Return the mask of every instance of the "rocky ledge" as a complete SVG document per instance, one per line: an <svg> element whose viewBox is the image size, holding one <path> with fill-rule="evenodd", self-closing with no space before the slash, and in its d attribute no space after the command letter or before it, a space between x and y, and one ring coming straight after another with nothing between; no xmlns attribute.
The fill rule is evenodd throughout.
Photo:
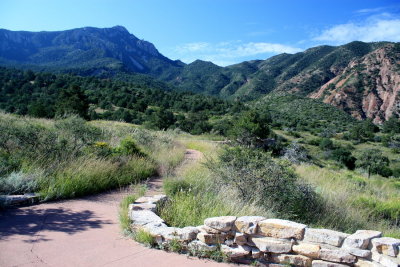
<svg viewBox="0 0 400 267"><path fill-rule="evenodd" d="M201 251L203 256L210 252L221 251L230 261L258 266L273 266L332 267L344 267L348 266L365 267L377 267L381 266L396 267L400 266L400 240L395 238L383 237L381 232L369 230L358 230L352 235L332 230L311 228L306 225L286 220L276 219L269 219L259 216L245 216L241 217L229 216L214 217L205 219L204 225L179 228L167 226L163 219L157 215L157 207L167 201L167 196L161 195L147 197L141 197L129 206L129 216L132 221L132 230L148 232L160 247L166 247L171 242L180 242L184 251Z"/></svg>

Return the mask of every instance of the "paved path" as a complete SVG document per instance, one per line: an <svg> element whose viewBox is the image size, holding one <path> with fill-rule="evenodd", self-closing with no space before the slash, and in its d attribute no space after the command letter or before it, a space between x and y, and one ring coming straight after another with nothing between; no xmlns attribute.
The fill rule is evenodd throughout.
<svg viewBox="0 0 400 267"><path fill-rule="evenodd" d="M48 203L27 207L18 208L0 212L0 267L17 266L108 266L129 267L154 266L229 266L226 264L218 263L153 249L146 248L132 240L122 237L120 233L118 221L118 206L120 201L128 192L120 190L94 196L78 199ZM186 156L186 161L195 160L202 153L188 149ZM161 187L162 181L155 179L150 182L151 192L158 192Z"/></svg>

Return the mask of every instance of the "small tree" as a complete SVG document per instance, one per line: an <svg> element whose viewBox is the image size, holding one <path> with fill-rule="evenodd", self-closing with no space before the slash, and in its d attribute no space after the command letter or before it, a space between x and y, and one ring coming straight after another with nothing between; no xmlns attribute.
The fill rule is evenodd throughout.
<svg viewBox="0 0 400 267"><path fill-rule="evenodd" d="M78 115L83 118L87 119L88 117L89 102L83 91L78 85L74 84L69 87L61 89L58 100L56 104L56 114L62 116L66 114L74 114Z"/></svg>
<svg viewBox="0 0 400 267"><path fill-rule="evenodd" d="M361 154L359 158L358 158L356 162L356 166L365 170L367 170L368 174L369 179L371 174L380 173L381 170L385 168L389 165L389 159L385 156L383 156L381 151L377 149L365 149Z"/></svg>
<svg viewBox="0 0 400 267"><path fill-rule="evenodd" d="M268 137L270 133L269 125L271 121L268 113L255 110L251 110L249 111L243 112L234 124L230 134L241 144L248 146L253 146L259 141Z"/></svg>

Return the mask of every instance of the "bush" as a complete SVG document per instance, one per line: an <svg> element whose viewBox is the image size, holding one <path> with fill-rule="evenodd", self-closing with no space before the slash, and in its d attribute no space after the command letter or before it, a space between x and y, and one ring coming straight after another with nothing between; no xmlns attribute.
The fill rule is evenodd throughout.
<svg viewBox="0 0 400 267"><path fill-rule="evenodd" d="M18 172L13 172L7 176L0 177L0 192L7 194L21 194L34 192L38 187L38 181L41 175L32 173L28 174L20 171Z"/></svg>
<svg viewBox="0 0 400 267"><path fill-rule="evenodd" d="M217 187L229 185L236 189L239 193L239 197L250 202L255 202L261 205L271 207L283 217L300 219L304 221L308 221L312 219L312 214L318 211L320 204L319 200L313 189L308 185L299 181L298 178L289 166L279 161L275 161L267 154L257 150L238 147L231 147L225 149L221 154L219 158L219 162L209 163L208 164L215 174Z"/></svg>
<svg viewBox="0 0 400 267"><path fill-rule="evenodd" d="M146 156L136 144L132 137L126 137L121 141L120 146L115 149L115 153L119 155L132 156L134 155L139 156Z"/></svg>
<svg viewBox="0 0 400 267"><path fill-rule="evenodd" d="M354 170L355 166L356 158L352 156L352 155L351 151L345 148L341 147L338 148L332 151L331 155L332 159L333 159L339 162L347 167L348 169L353 170Z"/></svg>

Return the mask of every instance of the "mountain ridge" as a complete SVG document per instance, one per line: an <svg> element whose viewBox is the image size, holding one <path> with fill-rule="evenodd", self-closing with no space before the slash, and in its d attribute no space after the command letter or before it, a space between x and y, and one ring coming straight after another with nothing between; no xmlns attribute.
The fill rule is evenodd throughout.
<svg viewBox="0 0 400 267"><path fill-rule="evenodd" d="M228 99L252 100L259 99L272 92L281 92L319 99L344 110L358 119L372 118L378 124L395 114L400 115L399 84L396 77L400 77L400 49L396 49L399 43L383 42L367 43L356 41L340 46L320 45L295 54L283 53L264 60L252 60L224 67L219 66L211 62L199 60L186 64L178 60L172 60L162 55L152 43L139 39L122 26L115 26L110 28L85 27L63 31L44 32L12 31L0 29L0 65L28 68L43 71L69 72L86 76L115 77L122 73L131 80L143 75L148 75L147 81L158 80L157 85L164 83L166 88L171 88L218 96ZM368 84L365 80L359 81L357 85L345 83L337 88L327 87L340 77L345 76L372 77ZM389 80L382 76L390 73L383 71L368 72L363 76L357 74L362 65L380 64L389 70L395 80ZM378 57L373 52L383 48L384 54ZM361 91L355 96L345 92L350 91ZM365 57L375 56L375 60L364 61ZM381 81L385 81L385 86L380 86ZM381 88L377 94L376 87ZM353 88L361 85L361 89ZM373 69L370 65L366 69Z"/></svg>

